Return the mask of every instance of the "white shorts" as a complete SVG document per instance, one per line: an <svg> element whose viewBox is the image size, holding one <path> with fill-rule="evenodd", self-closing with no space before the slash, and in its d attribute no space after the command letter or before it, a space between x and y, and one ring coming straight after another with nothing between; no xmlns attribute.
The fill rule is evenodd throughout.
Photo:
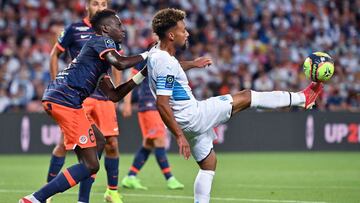
<svg viewBox="0 0 360 203"><path fill-rule="evenodd" d="M228 121L231 116L232 108L232 104L233 100L231 95L227 94L229 95L224 95L210 98L202 101L198 101L196 106L192 107L191 111L193 112L187 120L191 121L187 126L181 126L184 133L191 147L192 154L195 160L198 162L204 159L210 152L213 147L213 140L216 139L216 134L214 128L223 123Z"/></svg>

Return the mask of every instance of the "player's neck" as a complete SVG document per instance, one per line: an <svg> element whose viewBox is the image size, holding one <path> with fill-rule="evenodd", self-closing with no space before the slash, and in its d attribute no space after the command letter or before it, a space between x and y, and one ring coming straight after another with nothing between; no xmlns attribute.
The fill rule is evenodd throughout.
<svg viewBox="0 0 360 203"><path fill-rule="evenodd" d="M176 50L174 46L170 43L167 41L161 41L160 46L160 50L166 51L167 52L172 56L174 56L176 52Z"/></svg>

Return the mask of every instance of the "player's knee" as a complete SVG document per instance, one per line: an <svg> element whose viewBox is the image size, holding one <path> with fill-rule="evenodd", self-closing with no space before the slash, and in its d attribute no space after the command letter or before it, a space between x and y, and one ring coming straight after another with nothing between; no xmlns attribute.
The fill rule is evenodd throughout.
<svg viewBox="0 0 360 203"><path fill-rule="evenodd" d="M251 101L251 91L250 89L247 89L240 91L239 94L244 103L250 103Z"/></svg>
<svg viewBox="0 0 360 203"><path fill-rule="evenodd" d="M145 138L143 141L143 147L147 149L153 149L155 145L154 144L154 140L153 139Z"/></svg>
<svg viewBox="0 0 360 203"><path fill-rule="evenodd" d="M62 143L58 143L55 147L53 151L53 154L59 157L65 156L66 154L66 149L64 144Z"/></svg>
<svg viewBox="0 0 360 203"><path fill-rule="evenodd" d="M247 89L245 90L243 90L233 95L232 94L233 100L233 113L236 113L249 107L250 107L251 101L251 90Z"/></svg>
<svg viewBox="0 0 360 203"><path fill-rule="evenodd" d="M99 162L92 162L94 163L90 163L86 165L90 173L91 174L95 174L99 171L100 165L99 167Z"/></svg>
<svg viewBox="0 0 360 203"><path fill-rule="evenodd" d="M155 139L154 140L154 147L165 147L166 142L165 137L166 136L161 136L163 137L159 137Z"/></svg>
<svg viewBox="0 0 360 203"><path fill-rule="evenodd" d="M118 144L117 137L110 137L106 140L105 149L107 154L114 154L118 153Z"/></svg>

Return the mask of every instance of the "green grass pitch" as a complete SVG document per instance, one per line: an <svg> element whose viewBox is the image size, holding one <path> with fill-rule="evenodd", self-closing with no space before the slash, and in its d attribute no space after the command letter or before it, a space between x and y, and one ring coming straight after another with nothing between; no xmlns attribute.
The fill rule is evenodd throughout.
<svg viewBox="0 0 360 203"><path fill-rule="evenodd" d="M213 184L211 202L219 202L280 203L356 203L360 202L360 152L344 152L340 153L330 152L317 152L297 153L218 153L218 166ZM163 203L167 202L178 203L191 203L193 194L193 182L199 169L193 160L186 161L176 154L170 154L169 158L173 173L185 186L185 190L171 191L167 190L164 179L153 156L149 160L139 175L144 185L149 187L149 191L137 191L120 188L125 203L135 203L146 202ZM49 155L0 155L0 203L9 203L16 202L19 198L32 192L41 187L44 183L50 157ZM93 187L91 197L91 202L96 203L103 202L102 196L106 185L106 179L103 163ZM54 197L53 203L76 202L77 198L77 187ZM122 154L120 161L120 180L127 172L133 158L131 154ZM75 156L67 155L66 166L75 162Z"/></svg>

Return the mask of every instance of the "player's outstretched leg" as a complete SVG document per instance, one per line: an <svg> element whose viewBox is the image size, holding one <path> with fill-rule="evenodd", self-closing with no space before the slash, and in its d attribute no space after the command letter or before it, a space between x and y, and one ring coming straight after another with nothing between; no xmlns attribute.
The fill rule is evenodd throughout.
<svg viewBox="0 0 360 203"><path fill-rule="evenodd" d="M57 176L63 166L65 161L66 151L64 143L64 138L62 133L59 142L55 147L53 150L50 162L47 179L47 183ZM51 197L46 200L46 203L51 203Z"/></svg>
<svg viewBox="0 0 360 203"><path fill-rule="evenodd" d="M76 147L75 151L80 161L80 163L74 165L66 169L62 172L57 175L53 180L48 183L38 191L19 200L20 203L38 203L45 202L47 198L48 198L59 192L63 192L70 188L74 186L81 181L86 179L92 175L92 174L96 174L99 169L99 163L97 158L97 154L96 147L85 148L83 149Z"/></svg>
<svg viewBox="0 0 360 203"><path fill-rule="evenodd" d="M284 107L298 106L307 109L311 108L314 105L315 101L322 91L323 85L319 83L312 82L308 87L303 90L299 92L274 91L268 92L260 92L249 90L244 90L232 95L233 99L233 109L232 114L234 114L249 107L260 108L267 108L272 109Z"/></svg>
<svg viewBox="0 0 360 203"><path fill-rule="evenodd" d="M204 160L203 160L197 163L200 167L200 169L195 180L194 185L194 203L209 203L210 201L210 197L211 189L213 178L215 174L216 166L217 161L215 153L212 149L210 153Z"/></svg>
<svg viewBox="0 0 360 203"><path fill-rule="evenodd" d="M141 147L141 148L137 153L133 161L132 165L129 170L128 175L124 177L121 183L123 187L125 187L131 189L136 189L147 190L147 187L141 185L140 181L137 177L137 174L141 169L146 162L151 152L151 150L144 147Z"/></svg>
<svg viewBox="0 0 360 203"><path fill-rule="evenodd" d="M119 165L119 150L117 136L106 136L105 154L105 161L104 161L107 174L107 178L108 186L105 193L104 194L104 199L106 202L117 203L122 203L121 196L118 191L118 177L119 169L118 171Z"/></svg>

